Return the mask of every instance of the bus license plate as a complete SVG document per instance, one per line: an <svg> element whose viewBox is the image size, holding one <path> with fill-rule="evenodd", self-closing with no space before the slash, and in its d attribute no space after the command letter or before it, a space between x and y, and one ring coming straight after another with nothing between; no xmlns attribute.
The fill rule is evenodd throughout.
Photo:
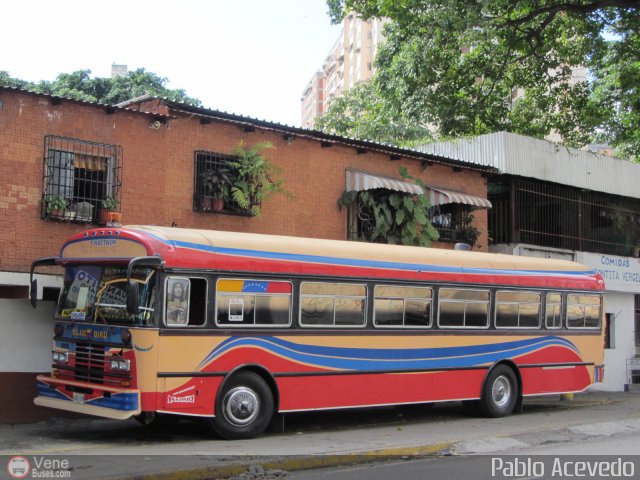
<svg viewBox="0 0 640 480"><path fill-rule="evenodd" d="M86 394L82 393L73 392L73 402L76 403L81 403L81 404L85 403L85 395Z"/></svg>

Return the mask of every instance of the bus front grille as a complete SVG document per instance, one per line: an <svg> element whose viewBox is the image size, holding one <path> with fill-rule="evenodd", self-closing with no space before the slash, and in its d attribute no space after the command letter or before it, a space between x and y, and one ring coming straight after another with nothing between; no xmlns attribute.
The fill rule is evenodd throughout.
<svg viewBox="0 0 640 480"><path fill-rule="evenodd" d="M88 382L102 384L104 379L104 374L106 367L105 345L86 343L77 343L76 348L76 358L74 376L76 381Z"/></svg>

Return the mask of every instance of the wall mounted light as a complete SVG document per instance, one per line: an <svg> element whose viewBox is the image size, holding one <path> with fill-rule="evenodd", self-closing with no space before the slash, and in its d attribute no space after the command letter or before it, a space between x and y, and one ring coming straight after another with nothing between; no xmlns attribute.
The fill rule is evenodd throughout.
<svg viewBox="0 0 640 480"><path fill-rule="evenodd" d="M284 134L283 139L288 145L291 145L292 144L294 140L294 136L292 135L285 135Z"/></svg>
<svg viewBox="0 0 640 480"><path fill-rule="evenodd" d="M4 105L4 103L2 99L0 99L0 110L2 110Z"/></svg>

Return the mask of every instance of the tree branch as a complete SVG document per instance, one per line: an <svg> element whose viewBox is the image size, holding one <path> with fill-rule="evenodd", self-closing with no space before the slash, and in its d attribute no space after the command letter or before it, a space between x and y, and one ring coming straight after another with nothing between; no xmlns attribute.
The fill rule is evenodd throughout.
<svg viewBox="0 0 640 480"><path fill-rule="evenodd" d="M534 10L527 15L517 19L505 20L506 25L517 26L527 23L540 16L546 14L550 14L553 16L560 12L570 12L585 15L601 9L614 7L623 9L634 8L640 8L637 0L601 0L583 4L570 3L570 2L542 7Z"/></svg>

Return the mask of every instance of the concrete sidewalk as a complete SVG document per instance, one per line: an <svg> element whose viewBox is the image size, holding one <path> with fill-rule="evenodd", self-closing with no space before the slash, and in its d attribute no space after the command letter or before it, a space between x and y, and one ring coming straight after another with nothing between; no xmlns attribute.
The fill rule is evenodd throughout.
<svg viewBox="0 0 640 480"><path fill-rule="evenodd" d="M464 454L502 452L514 448L552 442L561 443L601 436L640 431L640 395L632 393L590 392L576 395L572 401L563 401L557 396L525 400L524 413L498 419L477 418L471 415L458 404L443 404L430 409L417 407L288 415L284 433L271 433L252 440L226 441L211 438L201 423L180 423L172 429L148 430L131 423L97 419L65 420L13 426L0 426L0 454L29 456L46 455L69 458L76 478L206 478L225 478L240 474L252 468L255 476L265 478L265 470L277 476L277 472L374 461L392 457L440 454Z"/></svg>

